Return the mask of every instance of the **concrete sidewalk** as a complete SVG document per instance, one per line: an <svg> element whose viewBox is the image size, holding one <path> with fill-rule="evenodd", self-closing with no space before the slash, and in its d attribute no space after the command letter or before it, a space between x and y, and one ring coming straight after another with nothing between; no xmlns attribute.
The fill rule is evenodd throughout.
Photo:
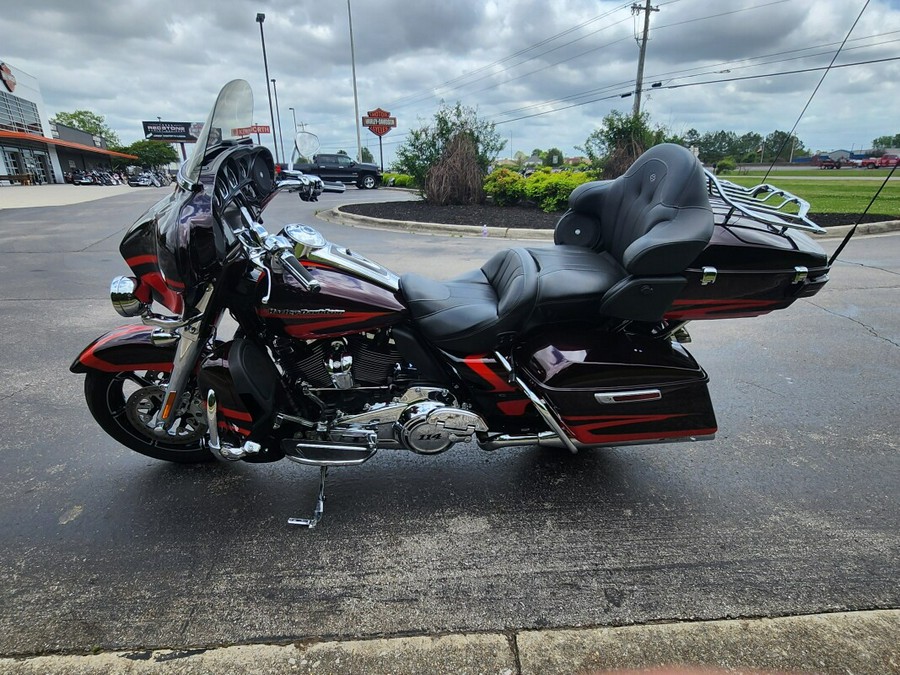
<svg viewBox="0 0 900 675"><path fill-rule="evenodd" d="M264 644L205 648L199 647L113 652L79 656L42 656L17 659L0 659L0 672L11 675L139 673L183 674L226 673L233 675L263 673L321 674L362 673L369 675L410 673L463 675L467 674L530 675L621 673L651 672L660 675L710 675L716 673L852 673L856 675L887 675L900 672L900 609L762 619L675 623L637 626L443 635L343 641L306 641L288 644Z"/></svg>
<svg viewBox="0 0 900 675"><path fill-rule="evenodd" d="M86 202L130 193L136 191L152 191L162 197L168 193L168 188L137 188L126 185L118 185L112 186L96 185L78 186L70 184L55 184L30 186L10 185L0 186L0 209L27 208L65 205Z"/></svg>

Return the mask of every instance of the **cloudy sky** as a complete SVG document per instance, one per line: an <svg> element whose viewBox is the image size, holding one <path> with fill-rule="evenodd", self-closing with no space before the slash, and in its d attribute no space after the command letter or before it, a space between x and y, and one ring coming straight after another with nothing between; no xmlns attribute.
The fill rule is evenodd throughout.
<svg viewBox="0 0 900 675"><path fill-rule="evenodd" d="M294 118L320 137L322 152L343 149L355 156L356 138L348 8L346 0L147 0L36 0L0 0L0 59L38 78L48 114L85 108L102 115L126 145L141 138L141 120L203 121L222 84L236 77L248 80L254 89L258 123L270 122L257 11L263 13L269 77L275 79L283 133L288 150ZM643 14L633 15L630 2L592 0L350 0L360 114L380 106L398 118L398 127L383 138L386 165L409 129L430 122L441 100L477 107L480 117L495 122L507 145L501 155L555 147L572 156L610 110L630 111L636 71ZM900 0L830 0L654 0L645 70L645 86L661 84L644 95L643 107L655 122L675 130L759 132L790 130L861 10L866 8L834 64L828 74L796 131L810 150L866 147L878 136L900 133ZM364 128L361 139L378 160L378 139Z"/></svg>

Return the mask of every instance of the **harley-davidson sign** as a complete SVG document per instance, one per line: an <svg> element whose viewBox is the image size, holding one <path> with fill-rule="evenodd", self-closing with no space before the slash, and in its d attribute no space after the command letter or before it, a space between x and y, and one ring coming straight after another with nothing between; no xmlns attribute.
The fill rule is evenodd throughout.
<svg viewBox="0 0 900 675"><path fill-rule="evenodd" d="M379 108L367 112L367 116L362 117L362 125L380 137L384 135L397 126L397 118L391 116L389 112Z"/></svg>

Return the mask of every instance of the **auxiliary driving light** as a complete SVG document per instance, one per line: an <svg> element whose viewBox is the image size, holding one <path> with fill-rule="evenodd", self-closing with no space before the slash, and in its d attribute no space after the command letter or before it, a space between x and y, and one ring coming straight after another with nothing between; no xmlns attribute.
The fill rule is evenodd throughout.
<svg viewBox="0 0 900 675"><path fill-rule="evenodd" d="M137 279L133 277L123 276L118 276L112 280L110 287L110 298L115 311L120 315L124 317L132 317L137 316L149 309L149 305L139 300L135 295L138 285Z"/></svg>

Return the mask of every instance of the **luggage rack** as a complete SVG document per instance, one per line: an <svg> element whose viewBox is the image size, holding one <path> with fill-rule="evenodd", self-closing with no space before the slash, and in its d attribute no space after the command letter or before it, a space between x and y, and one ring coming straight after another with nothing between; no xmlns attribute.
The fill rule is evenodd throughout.
<svg viewBox="0 0 900 675"><path fill-rule="evenodd" d="M724 224L728 224L730 219L736 215L744 216L778 230L783 234L786 229L791 228L821 234L827 231L808 218L809 203L793 194L769 184L762 184L747 188L717 177L708 170L704 170L706 175L709 194L711 199L721 201L728 207L724 217ZM796 214L787 208L796 205ZM713 205L715 212L717 204L713 201ZM783 198L778 204L778 197Z"/></svg>

